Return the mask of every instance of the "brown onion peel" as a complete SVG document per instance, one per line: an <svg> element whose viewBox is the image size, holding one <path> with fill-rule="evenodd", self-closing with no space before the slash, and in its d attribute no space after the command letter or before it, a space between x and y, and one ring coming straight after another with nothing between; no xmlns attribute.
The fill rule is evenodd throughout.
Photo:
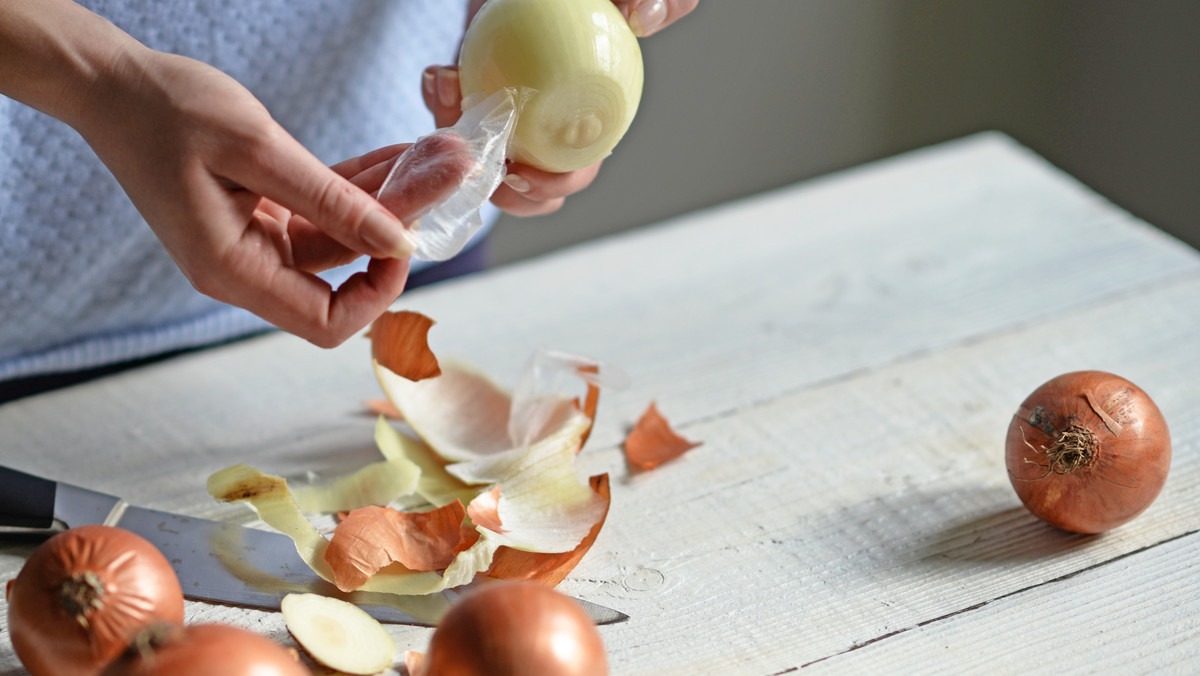
<svg viewBox="0 0 1200 676"><path fill-rule="evenodd" d="M435 322L428 317L413 311L386 312L374 321L367 334L371 341L373 359L385 368L402 377L412 381L418 381L438 376L441 372L437 358L428 345L428 332Z"/></svg>
<svg viewBox="0 0 1200 676"><path fill-rule="evenodd" d="M136 633L156 621L183 622L183 593L171 565L152 543L129 531L104 525L87 525L63 531L38 546L8 588L8 626L15 653L32 676L92 676L120 654Z"/></svg>
<svg viewBox="0 0 1200 676"><path fill-rule="evenodd" d="M525 551L503 546L498 548L493 557L491 567L483 574L493 579L520 580L534 582L551 587L557 586L578 564L594 544L605 522L610 501L609 478L607 474L592 476L589 481L591 488L605 501L605 510L579 545L570 551L558 553L542 553Z"/></svg>
<svg viewBox="0 0 1200 676"><path fill-rule="evenodd" d="M1128 522L1146 510L1162 490L1169 470L1171 451L1169 430L1160 410L1143 390L1122 377L1102 371L1082 371L1062 374L1041 385L1023 402L1010 423L1006 441L1006 463L1011 484L1024 505L1038 517L1062 529L1080 533L1101 533Z"/></svg>
<svg viewBox="0 0 1200 676"><path fill-rule="evenodd" d="M403 512L389 507L369 506L353 510L337 525L323 556L333 573L335 583L341 591L351 591L359 588L376 573L387 565L398 563L411 571L430 571L444 569L452 562L459 549L463 534L462 524L467 511L459 500L440 507L422 512Z"/></svg>
<svg viewBox="0 0 1200 676"><path fill-rule="evenodd" d="M465 676L504 674L554 674L558 676L602 676L608 673L606 653L601 637L592 620L574 600L546 586L528 582L496 582L485 584L466 595L442 618L434 632L424 659L406 654L406 663L419 670L413 676L435 676L446 674Z"/></svg>
<svg viewBox="0 0 1200 676"><path fill-rule="evenodd" d="M641 470L650 470L665 462L677 458L687 451L700 445L700 442L691 441L681 436L672 429L669 422L658 410L655 402L651 402L625 440L624 447L625 456L630 465Z"/></svg>

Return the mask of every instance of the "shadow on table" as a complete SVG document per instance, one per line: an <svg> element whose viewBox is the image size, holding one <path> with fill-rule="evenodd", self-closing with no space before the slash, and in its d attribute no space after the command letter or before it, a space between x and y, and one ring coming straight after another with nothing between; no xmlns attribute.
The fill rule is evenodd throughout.
<svg viewBox="0 0 1200 676"><path fill-rule="evenodd" d="M1038 519L1022 507L1009 507L981 516L973 516L947 526L927 539L927 558L975 562L1028 562L1051 559L1085 548L1098 541L1103 536L1078 534L1061 530Z"/></svg>

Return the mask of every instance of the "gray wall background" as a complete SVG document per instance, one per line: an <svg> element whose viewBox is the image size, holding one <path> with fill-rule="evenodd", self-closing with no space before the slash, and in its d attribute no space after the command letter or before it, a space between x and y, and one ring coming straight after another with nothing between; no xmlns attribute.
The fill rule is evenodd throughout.
<svg viewBox="0 0 1200 676"><path fill-rule="evenodd" d="M556 214L531 219L501 218L494 239L494 262L504 263L909 150L983 130L1003 130L1122 207L1200 249L1200 0L701 0L698 9L684 21L643 42L647 84L637 120L592 187L573 198Z"/></svg>

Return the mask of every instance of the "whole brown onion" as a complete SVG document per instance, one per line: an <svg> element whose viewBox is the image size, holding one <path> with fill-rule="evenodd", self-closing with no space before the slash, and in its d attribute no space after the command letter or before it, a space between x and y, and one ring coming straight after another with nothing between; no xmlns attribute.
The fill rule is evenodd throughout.
<svg viewBox="0 0 1200 676"><path fill-rule="evenodd" d="M103 672L103 676L311 676L311 671L300 662L296 653L265 637L247 629L216 623L203 623L186 626L174 625L154 625L141 632L126 652Z"/></svg>
<svg viewBox="0 0 1200 676"><path fill-rule="evenodd" d="M575 601L547 586L530 582L494 582L473 592L453 607L440 622L431 639L422 672L427 676L505 676L553 674L557 676L604 676L607 672L607 660L602 640L591 619Z"/></svg>
<svg viewBox="0 0 1200 676"><path fill-rule="evenodd" d="M33 676L92 676L99 673L107 663L119 655L138 632L155 621L183 622L184 607L182 589L169 562L149 541L127 530L101 525L88 525L67 530L40 544L8 587L8 626L16 655Z"/></svg>
<svg viewBox="0 0 1200 676"><path fill-rule="evenodd" d="M1157 406L1144 391L1124 378L1098 370L1065 373L1041 385L1023 402L1009 425L1006 443L1006 463L1013 488L1026 507L1038 517L1062 529L1080 533L1100 533L1126 523L1144 511L1160 493L1168 473L1172 449L1167 424Z"/></svg>

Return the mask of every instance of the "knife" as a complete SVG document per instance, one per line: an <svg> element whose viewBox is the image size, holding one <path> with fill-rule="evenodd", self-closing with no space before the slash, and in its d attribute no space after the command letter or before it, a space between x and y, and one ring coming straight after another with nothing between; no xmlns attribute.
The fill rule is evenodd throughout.
<svg viewBox="0 0 1200 676"><path fill-rule="evenodd" d="M278 611L284 595L296 592L314 593L346 600L358 606L381 622L432 627L458 598L469 589L461 588L424 596L404 596L367 592L343 592L313 572L301 559L292 540L283 534L135 506L116 497L63 482L57 482L0 465L0 526L6 527L4 534L54 533L62 529L91 524L102 524L130 530L151 542L162 552L173 567L186 597L196 600ZM576 599L596 624L618 623L630 618L623 613L583 599Z"/></svg>

